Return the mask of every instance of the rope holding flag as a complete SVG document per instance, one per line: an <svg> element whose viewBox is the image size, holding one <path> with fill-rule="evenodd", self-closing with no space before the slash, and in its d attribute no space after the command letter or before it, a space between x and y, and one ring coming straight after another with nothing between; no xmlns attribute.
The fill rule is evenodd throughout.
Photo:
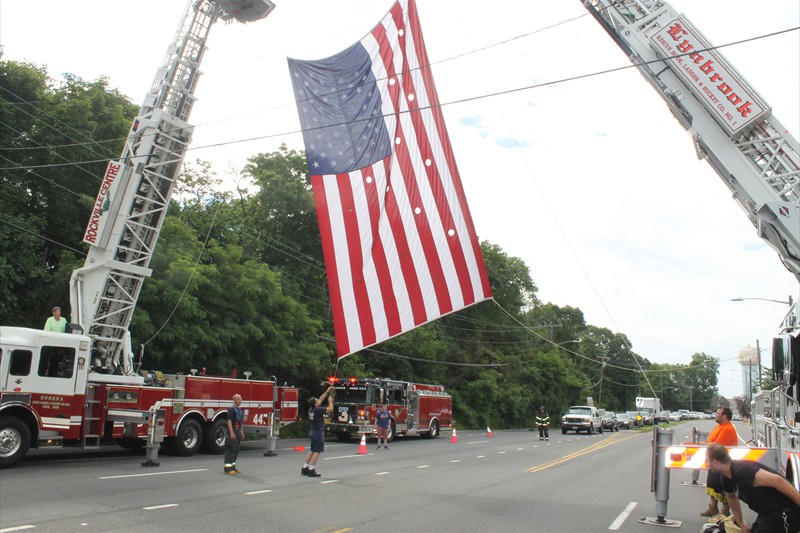
<svg viewBox="0 0 800 533"><path fill-rule="evenodd" d="M301 123L318 218L329 285L338 359L428 322L491 297L490 284L434 86L414 0L399 0L365 38L335 55L321 60L288 60Z"/></svg>

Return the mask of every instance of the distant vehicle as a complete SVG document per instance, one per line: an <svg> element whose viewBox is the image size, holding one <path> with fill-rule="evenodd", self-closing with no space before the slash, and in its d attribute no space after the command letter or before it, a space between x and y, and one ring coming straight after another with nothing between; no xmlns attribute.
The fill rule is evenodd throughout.
<svg viewBox="0 0 800 533"><path fill-rule="evenodd" d="M606 411L602 416L602 426L604 430L613 431L619 431L619 424L617 416L614 412L610 411Z"/></svg>
<svg viewBox="0 0 800 533"><path fill-rule="evenodd" d="M632 429L636 427L636 423L635 419L631 417L628 413L621 413L617 415L618 427L619 428Z"/></svg>
<svg viewBox="0 0 800 533"><path fill-rule="evenodd" d="M643 416L639 411L633 410L635 411L628 411L627 413L631 418L633 422L633 428L642 427L644 424Z"/></svg>
<svg viewBox="0 0 800 533"><path fill-rule="evenodd" d="M680 415L680 419L683 420L688 420L690 417L690 411L686 409L680 409L677 411Z"/></svg>
<svg viewBox="0 0 800 533"><path fill-rule="evenodd" d="M672 422L677 422L682 420L681 413L676 411L677 412L671 412L669 415L669 421Z"/></svg>
<svg viewBox="0 0 800 533"><path fill-rule="evenodd" d="M666 410L662 410L659 414L657 418L660 424L661 423L669 423L670 419L671 412Z"/></svg>
<svg viewBox="0 0 800 533"><path fill-rule="evenodd" d="M566 434L568 430L573 430L577 433L584 431L591 435L595 430L602 434L603 430L602 420L596 408L589 406L584 406L570 406L561 420L561 424L562 434Z"/></svg>

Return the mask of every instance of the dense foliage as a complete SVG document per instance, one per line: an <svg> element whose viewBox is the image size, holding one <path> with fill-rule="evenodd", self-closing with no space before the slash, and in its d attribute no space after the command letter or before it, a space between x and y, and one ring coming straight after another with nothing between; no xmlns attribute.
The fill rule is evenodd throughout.
<svg viewBox="0 0 800 533"><path fill-rule="evenodd" d="M444 384L454 396L455 416L462 427L528 427L535 409L542 404L555 416L571 403L584 403L590 395L599 406L618 411L633 408L635 396L661 395L667 408L714 409L719 360L703 353L689 354L689 365L656 365L634 352L626 335L587 324L580 309L542 303L527 264L488 241L481 244L495 299L445 317L336 363L325 273L311 192L303 153L283 147L276 152L255 154L240 175L228 176L235 184L252 183L253 191L224 184L210 164L200 161L186 165L150 266L155 274L144 285L131 328L136 354L143 348L142 367L176 373L203 368L212 374L251 371L254 378L274 377L302 387L306 395L319 393L319 382L333 372L343 375L371 375ZM69 316L68 280L72 270L83 263L86 247L81 238L106 160L119 154L136 108L102 79L89 83L70 75L56 84L43 69L29 64L0 61L0 294L0 324L41 328L52 305L61 305Z"/></svg>

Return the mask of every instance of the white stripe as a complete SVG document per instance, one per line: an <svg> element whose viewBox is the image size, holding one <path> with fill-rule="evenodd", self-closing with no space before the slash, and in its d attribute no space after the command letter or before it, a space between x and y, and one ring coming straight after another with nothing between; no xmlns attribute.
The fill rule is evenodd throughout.
<svg viewBox="0 0 800 533"><path fill-rule="evenodd" d="M248 492L245 493L245 495L255 495L267 493L271 493L273 491L269 489L266 490L263 490Z"/></svg>
<svg viewBox="0 0 800 533"><path fill-rule="evenodd" d="M387 475L391 473L392 472L385 471L383 472L378 472L374 474L377 476Z"/></svg>
<svg viewBox="0 0 800 533"><path fill-rule="evenodd" d="M328 480L324 481L321 481L320 484L330 484L338 482L338 480Z"/></svg>
<svg viewBox="0 0 800 533"><path fill-rule="evenodd" d="M112 476L106 476L100 477L97 479L115 479L128 478L141 477L161 475L174 474L179 474L197 472L205 471L209 470L204 468L202 469L197 469L178 471L153 472L149 473L139 474L122 475Z"/></svg>
<svg viewBox="0 0 800 533"><path fill-rule="evenodd" d="M157 510L167 508L176 507L179 505L177 504L164 504L162 505L152 506L148 507L144 507L141 509L146 510Z"/></svg>
<svg viewBox="0 0 800 533"><path fill-rule="evenodd" d="M350 266L345 227L343 217L342 204L337 185L335 175L325 175L323 179L326 202L328 208L332 242L331 243L334 253L338 279L340 287L342 311L344 318L348 343L352 352L363 346L355 299L352 287L352 264Z"/></svg>
<svg viewBox="0 0 800 533"><path fill-rule="evenodd" d="M623 511L611 524L608 529L611 530L618 530L623 523L636 507L638 504L638 502L630 502Z"/></svg>
<svg viewBox="0 0 800 533"><path fill-rule="evenodd" d="M37 526L31 525L24 525L20 526L16 526L7 528L0 529L0 533L6 533L28 529L34 528Z"/></svg>

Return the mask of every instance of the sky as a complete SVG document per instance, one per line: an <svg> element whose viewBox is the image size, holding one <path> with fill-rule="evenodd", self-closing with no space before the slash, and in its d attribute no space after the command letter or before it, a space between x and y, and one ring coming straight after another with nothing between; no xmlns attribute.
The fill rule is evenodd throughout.
<svg viewBox="0 0 800 533"><path fill-rule="evenodd" d="M721 359L719 391L727 397L742 394L742 372L736 358L741 348L760 342L765 365L770 366L768 349L788 306L760 300L730 301L737 297L782 300L799 297L797 281L761 239L722 181L706 162L698 160L690 136L673 117L661 98L634 68L595 76L586 75L629 65L627 58L578 0L545 3L527 0L464 1L417 0L426 46L452 144L478 235L527 263L541 301L580 308L590 324L626 334L636 353L656 363L688 364L693 353L702 352ZM303 150L286 58L313 59L328 57L362 38L388 10L392 0L276 0L277 7L267 19L245 25L218 23L211 31L190 123L197 127L187 161L210 160L221 176L234 176L252 155L274 151L281 145ZM46 68L54 78L68 72L89 81L102 76L138 105L143 101L186 7L184 0L38 0L0 0L0 39L4 60L26 60ZM796 138L800 131L800 32L794 31L721 49L724 56L772 107L773 113ZM800 26L800 2L789 0L674 0L673 4L716 46ZM485 96L526 86L531 88L497 96Z"/></svg>

